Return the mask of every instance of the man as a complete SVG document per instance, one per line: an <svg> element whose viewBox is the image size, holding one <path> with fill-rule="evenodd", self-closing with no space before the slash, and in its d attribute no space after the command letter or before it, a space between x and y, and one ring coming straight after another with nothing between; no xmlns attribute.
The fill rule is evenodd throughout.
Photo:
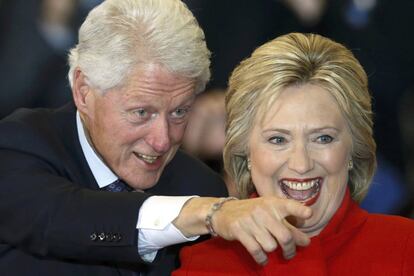
<svg viewBox="0 0 414 276"><path fill-rule="evenodd" d="M79 42L69 55L69 78L74 101L58 110L20 110L0 122L0 269L10 275L128 275L134 272L149 275L168 275L175 265L176 248L171 245L191 240L210 231L230 240L239 239L258 262L264 263L266 259L265 251L275 250L278 241L288 258L294 256L295 244L304 245L310 241L304 234L285 224L284 218L289 215L308 217L311 211L297 203L273 198L235 201L225 201L212 197L182 197L186 195L225 195L223 182L203 166L178 150L196 94L202 91L209 78L209 52L206 46L203 33L189 10L178 0L107 0L90 12L79 32ZM150 195L182 195L176 198ZM129 188L136 192L106 192L127 190Z"/></svg>

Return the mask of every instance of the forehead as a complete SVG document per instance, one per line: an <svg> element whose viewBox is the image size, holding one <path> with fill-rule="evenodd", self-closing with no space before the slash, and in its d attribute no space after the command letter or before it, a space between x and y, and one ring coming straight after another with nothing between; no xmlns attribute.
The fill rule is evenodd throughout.
<svg viewBox="0 0 414 276"><path fill-rule="evenodd" d="M324 124L336 124L343 123L345 119L335 98L325 89L319 86L310 84L304 84L306 85L290 86L282 90L278 96L274 101L268 110L258 115L258 119L265 125L271 123L276 123L281 125L291 123L293 119L296 122L302 122L308 124L312 124L313 123L317 125Z"/></svg>
<svg viewBox="0 0 414 276"><path fill-rule="evenodd" d="M125 79L123 85L108 91L105 95L104 100L111 105L114 104L122 109L127 109L139 107L149 106L166 109L174 108L195 98L195 83L194 79L181 76L173 73L161 66L156 64L148 64L146 65L140 65L134 68Z"/></svg>
<svg viewBox="0 0 414 276"><path fill-rule="evenodd" d="M144 64L136 67L130 72L128 77L127 77L123 87L127 88L132 89L137 85L143 89L154 90L161 93L166 92L174 91L176 89L184 88L188 88L194 86L194 79L182 76L171 72L163 66L156 64Z"/></svg>

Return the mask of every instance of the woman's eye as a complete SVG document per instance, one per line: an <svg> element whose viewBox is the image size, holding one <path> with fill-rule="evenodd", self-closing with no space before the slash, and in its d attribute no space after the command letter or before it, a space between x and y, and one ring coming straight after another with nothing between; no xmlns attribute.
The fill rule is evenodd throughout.
<svg viewBox="0 0 414 276"><path fill-rule="evenodd" d="M286 139L284 137L276 136L275 137L271 137L269 140L270 143L275 144L284 144L286 143Z"/></svg>
<svg viewBox="0 0 414 276"><path fill-rule="evenodd" d="M333 141L333 137L329 135L322 135L318 137L317 136L316 142L323 144L327 144L332 142Z"/></svg>

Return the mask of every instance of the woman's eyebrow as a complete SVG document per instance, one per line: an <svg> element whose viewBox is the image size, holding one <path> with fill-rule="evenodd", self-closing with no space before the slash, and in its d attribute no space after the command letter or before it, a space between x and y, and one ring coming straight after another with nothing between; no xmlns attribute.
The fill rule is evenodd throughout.
<svg viewBox="0 0 414 276"><path fill-rule="evenodd" d="M292 132L287 129L279 128L267 128L262 131L263 133L270 132L278 132L286 134L290 134Z"/></svg>
<svg viewBox="0 0 414 276"><path fill-rule="evenodd" d="M332 126L323 126L321 127L309 128L308 127L307 132L313 133L316 132L320 132L328 130L332 130L337 132L341 131L337 128ZM291 134L291 131L287 129L281 128L275 128L271 127L273 128L267 128L262 131L263 133L270 132L279 132L285 134Z"/></svg>
<svg viewBox="0 0 414 276"><path fill-rule="evenodd" d="M321 127L310 129L311 132L319 132L328 130L332 130L338 132L339 132L339 129L335 127L331 126L325 126Z"/></svg>

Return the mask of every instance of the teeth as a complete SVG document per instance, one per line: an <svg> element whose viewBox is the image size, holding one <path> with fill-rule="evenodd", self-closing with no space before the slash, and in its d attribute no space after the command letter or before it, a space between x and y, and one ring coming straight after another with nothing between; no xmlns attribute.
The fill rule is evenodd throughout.
<svg viewBox="0 0 414 276"><path fill-rule="evenodd" d="M138 154L139 158L145 161L146 162L150 163L154 163L157 159L160 156L153 156L141 154Z"/></svg>
<svg viewBox="0 0 414 276"><path fill-rule="evenodd" d="M306 190L310 189L316 185L317 183L318 185L318 180L316 179L313 180L305 182L299 182L287 181L283 180L282 183L287 186L291 189L296 190Z"/></svg>

